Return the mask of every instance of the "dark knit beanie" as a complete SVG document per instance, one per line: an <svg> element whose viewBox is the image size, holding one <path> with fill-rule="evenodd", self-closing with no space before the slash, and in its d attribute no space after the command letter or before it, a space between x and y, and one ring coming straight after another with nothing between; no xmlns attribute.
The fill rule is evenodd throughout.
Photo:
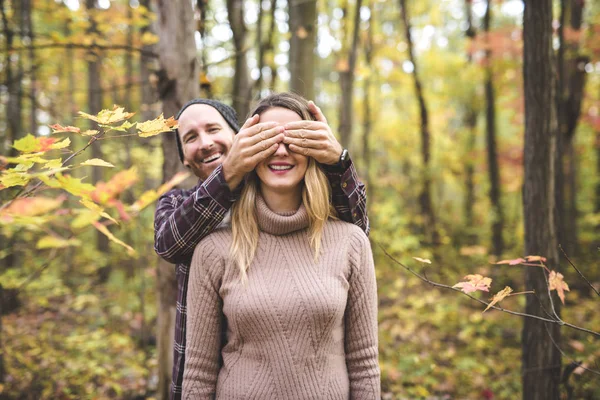
<svg viewBox="0 0 600 400"><path fill-rule="evenodd" d="M178 120L185 109L192 105L199 104L204 104L215 108L223 117L228 124L233 130L237 134L240 128L238 124L237 115L233 108L225 104L215 100L201 98L197 98L187 102L178 112L175 119ZM183 148L178 130L175 131L179 157L182 163L184 159Z"/></svg>

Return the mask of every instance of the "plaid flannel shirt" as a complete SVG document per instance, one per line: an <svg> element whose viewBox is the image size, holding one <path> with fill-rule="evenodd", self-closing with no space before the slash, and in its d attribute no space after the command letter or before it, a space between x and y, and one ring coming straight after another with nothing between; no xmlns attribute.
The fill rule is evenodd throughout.
<svg viewBox="0 0 600 400"><path fill-rule="evenodd" d="M174 189L159 198L155 214L155 252L167 261L176 264L176 278L178 286L178 293L176 307L176 317L173 374L171 386L171 399L182 399L183 370L185 362L186 332L186 301L190 264L195 247L202 239L218 227L241 192L241 186L232 193L226 183L221 165L204 181L200 181L192 190ZM355 166L351 163L345 171L338 171L335 167L323 166L332 188L332 202L340 219L354 223L369 234L369 223L366 206L366 191L363 183L359 181Z"/></svg>

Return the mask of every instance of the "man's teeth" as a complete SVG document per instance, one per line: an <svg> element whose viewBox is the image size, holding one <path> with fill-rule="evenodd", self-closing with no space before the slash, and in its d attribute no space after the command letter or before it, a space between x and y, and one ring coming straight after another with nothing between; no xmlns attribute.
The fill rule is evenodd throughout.
<svg viewBox="0 0 600 400"><path fill-rule="evenodd" d="M270 165L269 167L274 170L288 170L292 168L294 166L288 165Z"/></svg>
<svg viewBox="0 0 600 400"><path fill-rule="evenodd" d="M216 153L202 160L203 163L208 163L213 161L219 158L222 154L220 153Z"/></svg>

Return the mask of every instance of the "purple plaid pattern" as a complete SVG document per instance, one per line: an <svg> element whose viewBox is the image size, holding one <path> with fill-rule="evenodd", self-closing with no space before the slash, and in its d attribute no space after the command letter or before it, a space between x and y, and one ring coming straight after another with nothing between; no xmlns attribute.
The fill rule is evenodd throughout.
<svg viewBox="0 0 600 400"><path fill-rule="evenodd" d="M186 302L189 274L189 266L196 245L222 222L232 204L239 196L241 188L231 192L225 181L221 165L207 179L190 190L173 189L159 199L155 213L155 251L168 262L176 263L176 276L178 287L178 295L176 309L176 316L173 375L171 387L171 398L178 400L182 397L183 368L185 363L186 327ZM332 202L341 219L355 224L360 227L368 234L369 228L366 206L366 191L363 183L359 181L355 168L351 162L346 171L337 171L333 168L324 168L332 188Z"/></svg>

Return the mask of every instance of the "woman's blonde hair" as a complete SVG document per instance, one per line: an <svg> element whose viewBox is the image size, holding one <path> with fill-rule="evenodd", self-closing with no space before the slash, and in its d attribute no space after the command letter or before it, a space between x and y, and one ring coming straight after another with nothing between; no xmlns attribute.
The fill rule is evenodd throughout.
<svg viewBox="0 0 600 400"><path fill-rule="evenodd" d="M247 177L246 182L239 199L233 204L231 221L232 229L232 242L230 252L232 259L239 266L242 283L246 281L247 277L246 272L254 258L258 244L259 231L256 213L256 200L259 190L259 180L257 174L253 171ZM327 219L336 217L336 213L330 202L331 192L328 180L320 166L313 158L309 157L307 170L305 175L302 193L302 203L307 211L309 220L308 233L308 239L317 261L319 255L323 230ZM277 107L288 109L295 112L304 120L314 120L308 106L307 100L296 94L287 92L283 93L272 94L260 101L250 115L262 114L269 109Z"/></svg>

